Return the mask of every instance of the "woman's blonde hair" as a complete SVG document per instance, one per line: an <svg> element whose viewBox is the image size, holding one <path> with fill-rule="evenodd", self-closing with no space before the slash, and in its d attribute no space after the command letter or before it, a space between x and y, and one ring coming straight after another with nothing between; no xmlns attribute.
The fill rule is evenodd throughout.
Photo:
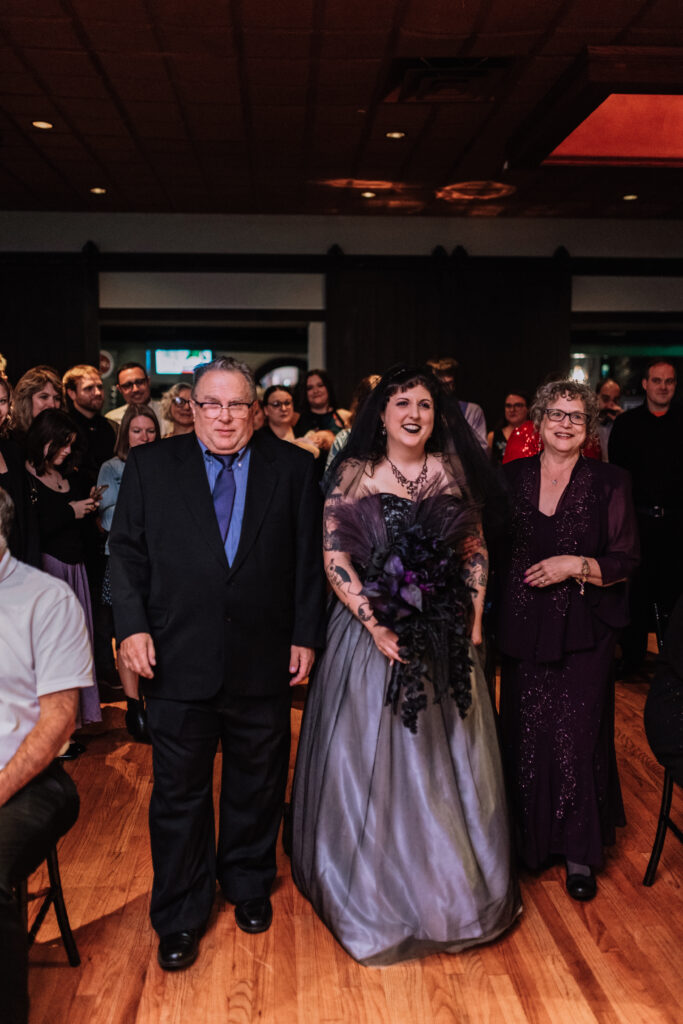
<svg viewBox="0 0 683 1024"><path fill-rule="evenodd" d="M160 402L160 408L161 418L168 423L173 423L171 415L171 407L174 399L180 395L181 391L186 389L192 391L192 386L190 382L181 381L171 386L162 396Z"/></svg>

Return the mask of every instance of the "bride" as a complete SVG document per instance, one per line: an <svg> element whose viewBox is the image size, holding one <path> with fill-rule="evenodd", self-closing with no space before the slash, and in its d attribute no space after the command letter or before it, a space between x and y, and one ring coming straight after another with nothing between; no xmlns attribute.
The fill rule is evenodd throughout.
<svg viewBox="0 0 683 1024"><path fill-rule="evenodd" d="M328 625L327 646L312 682L302 726L292 797L293 840L292 869L296 884L347 952L364 965L380 966L437 952L452 952L496 938L522 910L512 867L508 820L493 711L478 656L488 560L477 510L487 498L488 466L456 404L428 371L399 367L384 376L361 410L346 447L331 466L326 503L324 553L327 574L336 597Z"/></svg>

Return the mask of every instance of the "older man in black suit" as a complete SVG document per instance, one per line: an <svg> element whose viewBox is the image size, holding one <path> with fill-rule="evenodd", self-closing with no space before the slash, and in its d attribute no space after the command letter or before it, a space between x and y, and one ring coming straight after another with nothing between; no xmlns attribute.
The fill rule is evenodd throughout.
<svg viewBox="0 0 683 1024"><path fill-rule="evenodd" d="M249 933L268 929L272 916L269 894L276 872L275 845L283 804L289 756L290 687L305 679L313 664L315 648L324 644L324 583L321 554L321 501L314 479L314 461L309 454L270 435L254 434L255 385L248 366L222 357L196 369L192 399L196 432L130 450L110 537L114 615L123 661L143 678L153 747L154 787L149 811L154 874L150 918L160 937L159 962L168 971L188 966L196 959L200 935L210 915L217 879L227 900L235 904L236 924ZM222 747L220 822L216 852L212 795L213 762L219 740Z"/></svg>

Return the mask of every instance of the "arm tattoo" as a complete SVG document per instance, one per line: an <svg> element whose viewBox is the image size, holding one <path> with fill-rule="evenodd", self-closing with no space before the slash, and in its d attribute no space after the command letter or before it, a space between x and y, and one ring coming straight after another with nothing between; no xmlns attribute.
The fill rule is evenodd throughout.
<svg viewBox="0 0 683 1024"><path fill-rule="evenodd" d="M361 622L365 623L369 621L373 618L373 614L368 603L364 602L359 605L357 614L358 618Z"/></svg>
<svg viewBox="0 0 683 1024"><path fill-rule="evenodd" d="M351 578L346 569L341 566L336 565L334 562L330 562L327 567L326 570L327 575L330 582L333 586L341 587L345 584L350 584Z"/></svg>
<svg viewBox="0 0 683 1024"><path fill-rule="evenodd" d="M467 560L465 564L465 579L469 586L484 589L488 581L488 560L485 554L479 551Z"/></svg>

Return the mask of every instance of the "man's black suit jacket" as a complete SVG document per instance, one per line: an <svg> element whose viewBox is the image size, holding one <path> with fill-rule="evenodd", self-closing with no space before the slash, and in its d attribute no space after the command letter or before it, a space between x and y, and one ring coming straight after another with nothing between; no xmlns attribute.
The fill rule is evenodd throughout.
<svg viewBox="0 0 683 1024"><path fill-rule="evenodd" d="M201 700L213 697L224 685L229 692L254 696L276 695L288 687L290 646L323 647L325 587L322 563L322 499L314 478L314 459L307 453L262 431L252 438L245 507L239 546L233 563L229 567L219 531L201 450L193 433L134 448L129 452L109 539L114 617L118 642L139 631L152 633L157 662L153 680L142 680L146 695L179 700Z"/></svg>

